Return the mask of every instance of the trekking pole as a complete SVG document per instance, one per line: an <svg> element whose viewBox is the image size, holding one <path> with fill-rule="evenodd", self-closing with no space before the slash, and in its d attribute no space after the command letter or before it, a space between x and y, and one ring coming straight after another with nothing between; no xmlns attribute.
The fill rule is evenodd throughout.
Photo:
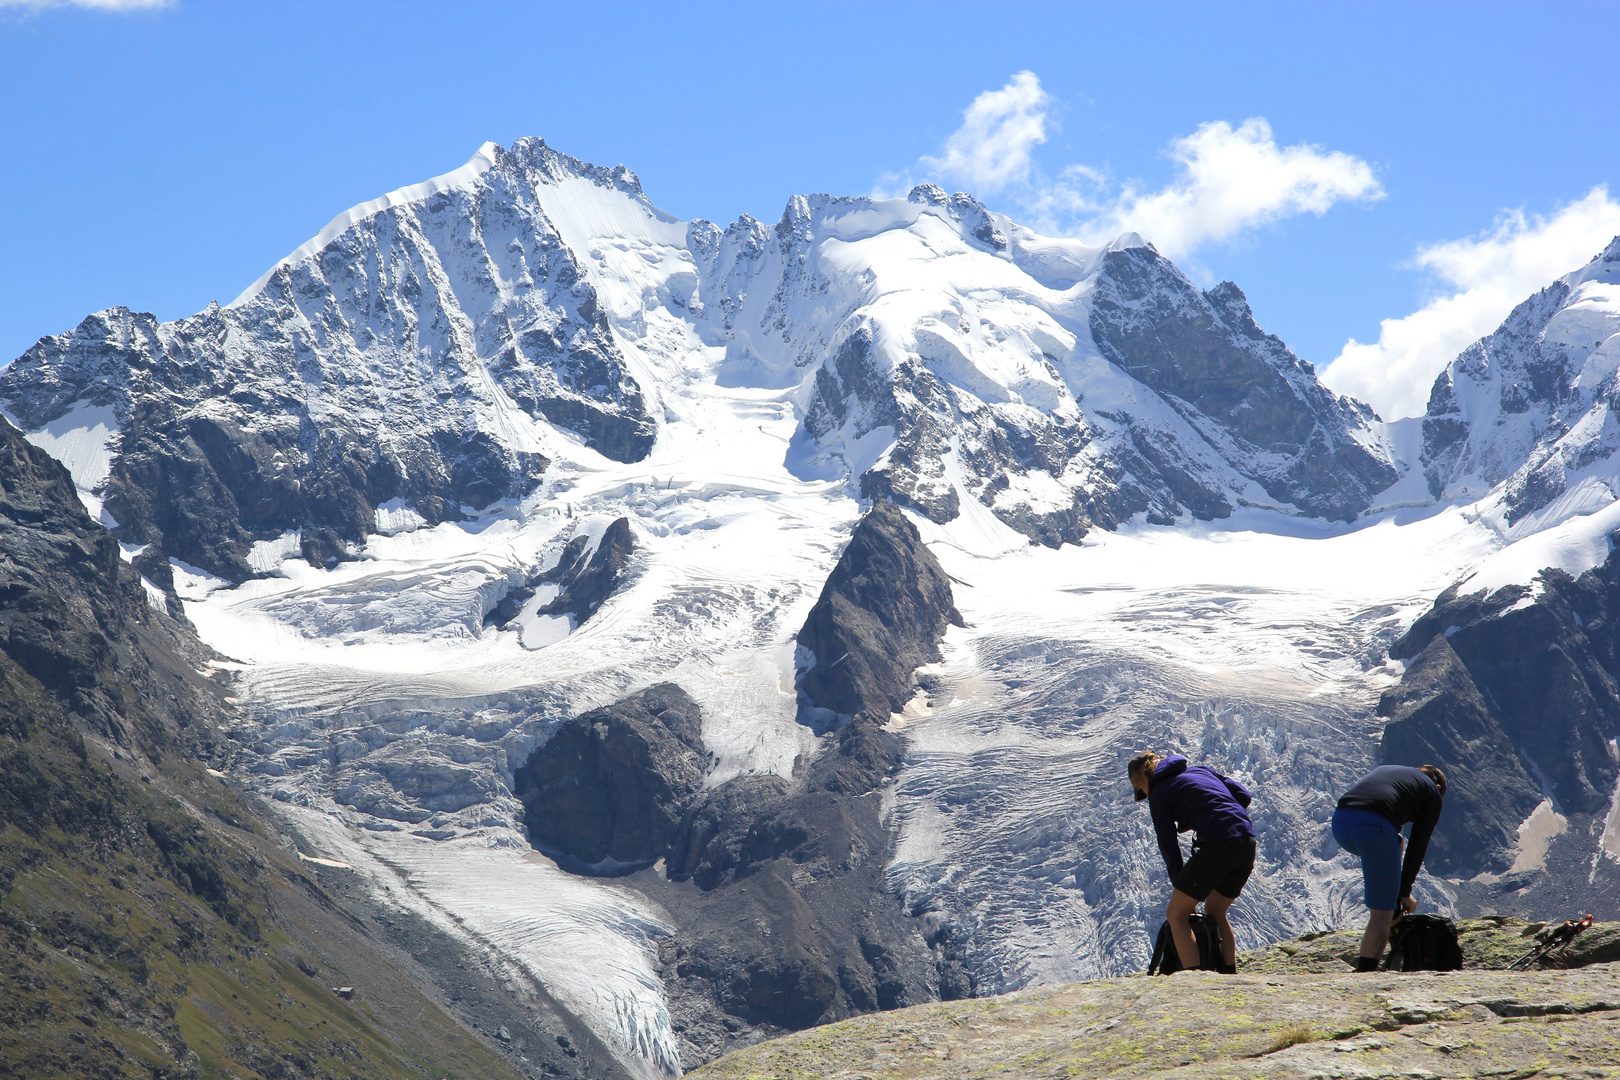
<svg viewBox="0 0 1620 1080"><path fill-rule="evenodd" d="M1580 921L1567 921L1556 936L1562 938L1552 951L1562 952L1567 949L1578 935L1593 925L1594 918L1590 912Z"/></svg>
<svg viewBox="0 0 1620 1080"><path fill-rule="evenodd" d="M1508 965L1507 970L1520 970L1527 969L1534 960L1539 957L1543 946L1538 943Z"/></svg>
<svg viewBox="0 0 1620 1080"><path fill-rule="evenodd" d="M1593 924L1593 915L1589 913L1583 920L1567 920L1559 927L1543 932L1537 945L1509 965L1509 970L1526 970L1534 963L1542 959L1553 951L1565 949L1578 935Z"/></svg>

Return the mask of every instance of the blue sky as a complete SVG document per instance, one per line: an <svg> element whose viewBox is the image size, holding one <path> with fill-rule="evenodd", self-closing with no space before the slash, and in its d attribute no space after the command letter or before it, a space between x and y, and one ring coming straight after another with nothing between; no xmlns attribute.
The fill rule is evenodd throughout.
<svg viewBox="0 0 1620 1080"><path fill-rule="evenodd" d="M929 178L972 191L1014 218L1085 236L1134 225L1204 283L1230 277L1247 291L1259 320L1321 369L1358 339L1329 381L1396 415L1423 398L1435 365L1529 292L1589 258L1620 230L1620 120L1611 105L1620 3L1313 5L1296 4L610 3L179 3L139 10L0 1L0 356L9 357L99 308L121 303L171 319L230 298L345 207L461 165L483 141L542 135L557 149L600 164L629 164L655 202L677 215L728 222L744 211L772 221L793 192L873 193Z"/></svg>

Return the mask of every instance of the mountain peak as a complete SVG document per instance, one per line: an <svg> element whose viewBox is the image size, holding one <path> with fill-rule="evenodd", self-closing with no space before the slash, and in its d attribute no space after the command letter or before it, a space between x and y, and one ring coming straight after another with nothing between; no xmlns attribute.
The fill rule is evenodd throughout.
<svg viewBox="0 0 1620 1080"><path fill-rule="evenodd" d="M622 191L642 200L645 195L637 175L623 164L610 167L598 166L555 150L549 146L543 138L530 136L517 139L509 152L512 157L528 165L553 182L559 182L573 178L586 179L601 186ZM501 149L493 143L486 143L480 153L491 149L499 155Z"/></svg>
<svg viewBox="0 0 1620 1080"><path fill-rule="evenodd" d="M276 263L225 307L232 308L240 306L259 294L267 283L280 271L301 262L320 251L355 224L392 208L421 201L439 192L469 186L494 165L502 149L494 142L485 142L462 167L423 182L398 188L380 197L354 206L336 216L314 236Z"/></svg>
<svg viewBox="0 0 1620 1080"><path fill-rule="evenodd" d="M1156 248L1138 233L1134 231L1127 231L1114 239L1105 249L1109 252L1117 252L1135 249L1146 248L1156 252Z"/></svg>

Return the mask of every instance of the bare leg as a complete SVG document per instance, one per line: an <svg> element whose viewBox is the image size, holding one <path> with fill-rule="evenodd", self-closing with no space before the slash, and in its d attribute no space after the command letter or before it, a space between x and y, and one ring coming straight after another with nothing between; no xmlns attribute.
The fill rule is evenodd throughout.
<svg viewBox="0 0 1620 1080"><path fill-rule="evenodd" d="M1190 926L1189 918L1200 903L1196 898L1174 889L1167 910L1167 920L1183 970L1192 970L1200 968L1200 960L1197 945Z"/></svg>
<svg viewBox="0 0 1620 1080"><path fill-rule="evenodd" d="M1376 958L1381 957L1389 940L1393 911L1387 910L1371 910L1367 926L1360 944L1359 955L1364 958Z"/></svg>
<svg viewBox="0 0 1620 1080"><path fill-rule="evenodd" d="M1217 891L1212 891L1204 902L1205 914L1214 920L1221 936L1222 963L1228 967L1235 967L1235 937L1228 918L1228 910L1236 899L1226 897Z"/></svg>

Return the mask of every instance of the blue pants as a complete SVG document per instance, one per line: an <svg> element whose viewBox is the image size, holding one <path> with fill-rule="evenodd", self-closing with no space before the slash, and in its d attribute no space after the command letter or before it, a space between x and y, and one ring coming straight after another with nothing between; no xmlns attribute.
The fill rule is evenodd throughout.
<svg viewBox="0 0 1620 1080"><path fill-rule="evenodd" d="M1402 839L1399 831L1386 817L1370 811L1349 809L1336 809L1331 822L1332 834L1341 847L1361 858L1364 882L1364 901L1369 910L1392 911L1398 907L1401 873Z"/></svg>

